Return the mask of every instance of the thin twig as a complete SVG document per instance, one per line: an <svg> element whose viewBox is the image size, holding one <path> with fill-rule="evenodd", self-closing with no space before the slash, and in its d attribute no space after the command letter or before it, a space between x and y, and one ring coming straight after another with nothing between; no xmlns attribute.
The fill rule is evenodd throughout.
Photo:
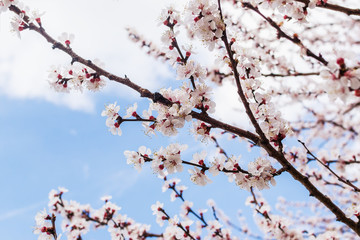
<svg viewBox="0 0 360 240"><path fill-rule="evenodd" d="M321 54L317 55L312 52L311 50L304 46L302 42L297 36L291 37L287 34L269 17L267 17L260 12L258 8L247 2L243 2L242 5L244 7L252 10L255 12L268 22L271 26L277 30L278 38L283 38L287 39L305 50L307 56L311 57L317 60L326 66L327 64L328 66L328 61L325 60Z"/></svg>
<svg viewBox="0 0 360 240"><path fill-rule="evenodd" d="M307 151L307 155L308 154L311 156L324 167L329 171L341 182L349 186L354 189L355 192L360 192L360 189L353 184L352 185L351 181L347 180L344 179L334 172L329 166L325 164L320 160L309 150L305 144L305 143L300 140L297 141L300 142Z"/></svg>
<svg viewBox="0 0 360 240"><path fill-rule="evenodd" d="M315 6L318 7L330 10L344 13L350 16L351 15L355 15L360 16L360 11L359 7L358 9L349 8L334 4L326 3L323 1L321 1L321 3ZM295 1L304 3L307 7L310 2L310 0L295 0Z"/></svg>

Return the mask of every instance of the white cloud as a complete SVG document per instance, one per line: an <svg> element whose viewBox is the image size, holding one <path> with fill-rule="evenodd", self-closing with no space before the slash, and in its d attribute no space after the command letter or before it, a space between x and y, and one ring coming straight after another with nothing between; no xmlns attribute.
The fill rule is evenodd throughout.
<svg viewBox="0 0 360 240"><path fill-rule="evenodd" d="M20 215L24 215L24 214L37 208L41 206L47 204L45 203L47 202L44 201L40 202L33 204L20 208L14 209L4 213L0 214L0 222L3 221L16 217Z"/></svg>
<svg viewBox="0 0 360 240"><path fill-rule="evenodd" d="M157 26L156 20L161 10L161 6L167 1L127 1L121 0L117 1L109 0L100 1L82 0L75 1L67 0L29 0L25 3L32 9L38 9L46 14L42 17L43 26L49 34L56 38L63 32L75 33L75 40L71 47L83 57L90 59L98 58L105 63L105 68L120 76L128 75L133 81L153 90L165 86L163 78L169 75L169 67L149 57L145 56L144 52L127 38L125 27L133 26L150 39L159 40L162 29ZM28 99L39 99L66 106L72 109L93 112L95 107L94 98L89 93L67 95L55 93L46 82L48 69L51 65L68 64L70 60L68 56L58 50L52 50L51 45L35 32L23 31L21 41L9 31L9 20L13 14L8 12L0 16L0 53L0 94L13 98ZM125 98L132 98L139 94L110 83L110 87L104 89L105 93L112 93Z"/></svg>
<svg viewBox="0 0 360 240"><path fill-rule="evenodd" d="M129 171L121 170L109 176L102 181L101 184L102 191L104 192L103 195L105 195L109 194L115 197L118 197L123 195L127 190L132 188L135 185L142 175L146 175L143 170L142 172L138 174L134 174L134 172L133 171ZM123 184L112 184L114 183L125 183Z"/></svg>
<svg viewBox="0 0 360 240"><path fill-rule="evenodd" d="M214 89L214 100L216 103L216 109L215 116L219 119L227 123L247 129L251 129L248 118L244 110L242 102L240 102L237 92L237 89L235 85L228 81L225 81L222 86Z"/></svg>
<svg viewBox="0 0 360 240"><path fill-rule="evenodd" d="M85 163L82 167L83 178L86 179L88 179L90 175L90 168L89 164Z"/></svg>

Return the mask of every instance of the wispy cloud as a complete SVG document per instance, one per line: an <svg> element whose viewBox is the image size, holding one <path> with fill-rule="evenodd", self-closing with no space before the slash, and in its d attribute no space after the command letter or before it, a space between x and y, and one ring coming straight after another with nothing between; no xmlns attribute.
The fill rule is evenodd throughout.
<svg viewBox="0 0 360 240"><path fill-rule="evenodd" d="M0 222L6 220L16 217L20 215L22 215L37 208L41 206L45 206L46 205L46 201L43 201L35 203L31 205L29 205L24 207L11 210L2 214L0 214Z"/></svg>
<svg viewBox="0 0 360 240"><path fill-rule="evenodd" d="M106 186L103 190L103 195L111 195L115 197L119 197L123 195L126 191L134 186L142 175L141 173L145 172L146 170L147 169L143 169L145 170L138 174L134 174L133 172L125 171L120 171L112 175L111 175L102 182L102 186ZM123 184L113 184L115 183L125 183Z"/></svg>

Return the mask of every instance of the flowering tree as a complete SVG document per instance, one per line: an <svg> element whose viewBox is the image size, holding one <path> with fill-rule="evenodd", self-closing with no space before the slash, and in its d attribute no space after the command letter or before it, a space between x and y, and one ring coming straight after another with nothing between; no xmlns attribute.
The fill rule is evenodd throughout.
<svg viewBox="0 0 360 240"><path fill-rule="evenodd" d="M18 36L34 30L49 42L52 48L70 56L72 60L68 64L50 68L49 83L55 91L65 92L89 90L98 91L110 80L126 86L150 101L148 109L138 111L136 102L123 116L116 102L106 106L101 115L106 117L106 125L113 135L122 135L121 126L130 122L141 122L147 134L177 135L188 122L192 125L192 132L199 141L213 142L218 150L212 157L206 152L195 152L192 159L184 159L182 154L188 147L184 144L171 144L154 151L142 145L136 150L124 151L127 162L139 170L145 165L151 165L153 172L164 179L163 191L171 190L171 199L183 202L180 214L171 217L162 203L158 202L150 206L160 226L166 225L162 232L152 232L149 225L140 224L123 214L118 206L111 202L109 196L103 197L104 205L99 209L63 199L67 189L52 190L49 195L49 210L40 212L35 216L36 226L34 233L39 234L39 239L60 239L61 234L56 226L57 217L62 217L62 230L69 239L81 239L90 230L90 226L107 227L112 239L144 239L148 238L171 239L237 239L234 229L249 238L263 239L251 232L245 223L237 226L225 217L211 200L208 204L213 216L204 217L205 210L196 210L183 193L187 188L171 175L187 170L193 183L203 186L217 179L209 177L222 174L239 187L239 191L249 191L249 197L246 201L254 210L254 219L266 238L275 239L357 239L360 235L360 199L358 181L360 115L358 109L360 105L359 19L360 9L345 7L354 4L349 0L339 0L336 5L325 0L222 0L191 0L177 3L162 10L159 19L164 31L161 37L163 46L159 47L139 34L133 29L128 29L129 37L150 55L175 68L177 80L182 82L181 87L163 89L153 92L136 84L127 77L121 77L109 72L99 63L78 55L72 47L73 35L64 33L58 38L49 35L45 29L39 12L30 10L16 0L0 0L0 11L12 11L14 15L11 24L13 30ZM278 176L288 174L306 188L309 194L309 202L301 203L279 199L279 214L273 212L260 191L275 185ZM239 120L231 124L216 115L216 104L212 89L221 88L228 83L233 84L239 101L233 104L241 109L235 110L248 119L250 125ZM218 140L223 135L230 135L229 141L244 140L237 144L248 144L250 151L254 150L255 159L247 161L222 148ZM194 48L199 45L209 52L208 57L213 58L213 64L206 66L196 56ZM304 210L297 215L292 212L295 207ZM291 119L283 116L290 113Z"/></svg>

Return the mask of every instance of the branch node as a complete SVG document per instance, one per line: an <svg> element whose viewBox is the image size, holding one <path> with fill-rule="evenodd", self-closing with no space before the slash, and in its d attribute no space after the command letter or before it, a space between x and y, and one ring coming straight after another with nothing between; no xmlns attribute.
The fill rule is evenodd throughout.
<svg viewBox="0 0 360 240"><path fill-rule="evenodd" d="M76 61L77 63L79 59L78 58L78 57L73 57L71 63L72 66Z"/></svg>
<svg viewBox="0 0 360 240"><path fill-rule="evenodd" d="M172 105L172 102L164 97L163 95L158 92L155 92L154 95L153 99L154 103L159 102L169 106L170 105Z"/></svg>
<svg viewBox="0 0 360 240"><path fill-rule="evenodd" d="M52 49L54 49L59 48L60 44L61 43L55 42L52 47Z"/></svg>

